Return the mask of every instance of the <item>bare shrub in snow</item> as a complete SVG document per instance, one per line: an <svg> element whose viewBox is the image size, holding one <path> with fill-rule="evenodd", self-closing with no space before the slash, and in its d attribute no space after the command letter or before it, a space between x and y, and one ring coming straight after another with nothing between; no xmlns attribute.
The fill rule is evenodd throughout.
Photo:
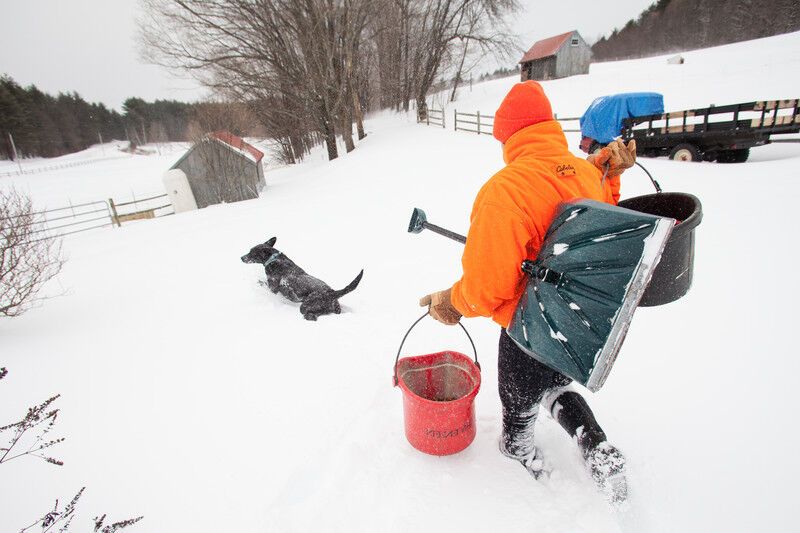
<svg viewBox="0 0 800 533"><path fill-rule="evenodd" d="M57 499L53 508L35 522L21 530L20 533L23 533L37 526L40 526L42 532L48 532L52 531L67 532L73 519L77 504L85 489L84 486L61 511L59 508L59 502ZM113 533L132 525L143 519L142 515L133 519L128 519L110 524L105 524L106 514L94 518L94 533Z"/></svg>
<svg viewBox="0 0 800 533"><path fill-rule="evenodd" d="M38 457L49 463L62 466L64 462L44 454L45 450L65 440L64 438L49 439L48 435L57 421L58 409L50 409L51 404L61 396L56 395L37 406L30 408L22 420L0 428L0 437L5 433L11 433L6 447L0 448L0 464L6 463L14 459L25 456ZM67 532L72 521L77 503L84 491L84 486L63 509L59 510L59 500L55 501L54 507L33 523L21 529L22 533L38 526L42 532L58 531ZM94 533L112 533L136 523L144 518L141 516L105 525L106 514L94 518ZM5 367L0 367L0 381L9 373ZM30 440L26 442L26 435L34 434Z"/></svg>
<svg viewBox="0 0 800 533"><path fill-rule="evenodd" d="M46 454L45 450L63 441L65 438L49 438L49 434L56 422L59 409L51 409L51 404L61 396L57 395L50 398L37 406L29 408L27 413L23 419L0 428L0 437L10 433L6 447L0 448L0 465L17 458L25 456L38 457L51 464L62 466L63 462ZM28 439L25 435L34 435Z"/></svg>
<svg viewBox="0 0 800 533"><path fill-rule="evenodd" d="M56 526L59 527L58 531L67 531L74 516L76 505L86 487L79 489L79 491L65 507L61 510L58 509L59 503L57 499L53 509L48 512L32 524L20 530L20 533L23 533L39 525L42 531L55 531Z"/></svg>
<svg viewBox="0 0 800 533"><path fill-rule="evenodd" d="M49 408L61 395L55 395L37 406L29 408L27 413L22 420L0 427L0 438L9 438L5 447L0 447L0 464L6 463L14 459L25 456L38 457L53 465L62 466L63 462L48 455L44 451L61 442L65 438L48 439L49 434L55 424L59 410ZM4 366L0 371L0 380L9 373ZM31 437L28 440L26 434Z"/></svg>
<svg viewBox="0 0 800 533"><path fill-rule="evenodd" d="M40 290L45 283L59 273L64 263L61 252L61 240L57 238L47 238L41 230L43 218L35 212L30 198L13 189L0 191L0 316L12 317L20 315L43 299L38 296Z"/></svg>

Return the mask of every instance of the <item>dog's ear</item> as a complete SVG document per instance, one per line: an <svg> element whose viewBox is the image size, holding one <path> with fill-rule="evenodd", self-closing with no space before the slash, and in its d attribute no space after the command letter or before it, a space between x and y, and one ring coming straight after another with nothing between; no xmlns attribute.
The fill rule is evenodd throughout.
<svg viewBox="0 0 800 533"><path fill-rule="evenodd" d="M273 237L266 241L264 244L270 247L272 247L275 245L277 237L273 236Z"/></svg>

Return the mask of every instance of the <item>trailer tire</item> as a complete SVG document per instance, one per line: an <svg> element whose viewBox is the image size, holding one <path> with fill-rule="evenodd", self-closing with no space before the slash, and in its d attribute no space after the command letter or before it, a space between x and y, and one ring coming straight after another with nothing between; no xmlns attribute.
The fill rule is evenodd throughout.
<svg viewBox="0 0 800 533"><path fill-rule="evenodd" d="M750 153L750 148L744 149L732 150L732 162L737 163L742 163L747 161Z"/></svg>
<svg viewBox="0 0 800 533"><path fill-rule="evenodd" d="M730 163L734 162L733 154L731 150L726 150L719 152L717 160L717 162L722 163Z"/></svg>
<svg viewBox="0 0 800 533"><path fill-rule="evenodd" d="M717 161L721 163L740 163L744 162L748 159L749 155L749 149L738 149L734 150L726 150L720 153Z"/></svg>
<svg viewBox="0 0 800 533"><path fill-rule="evenodd" d="M693 161L695 162L703 160L701 154L697 147L688 143L682 143L677 145L670 151L669 158L678 161Z"/></svg>

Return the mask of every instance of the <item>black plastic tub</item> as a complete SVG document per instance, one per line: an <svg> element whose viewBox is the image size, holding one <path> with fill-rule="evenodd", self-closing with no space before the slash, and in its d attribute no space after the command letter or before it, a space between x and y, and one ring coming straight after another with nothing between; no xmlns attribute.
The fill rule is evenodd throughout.
<svg viewBox="0 0 800 533"><path fill-rule="evenodd" d="M656 306L666 304L679 299L687 293L692 284L695 240L694 230L702 221L702 205L698 198L691 194L671 192L659 192L659 193L634 197L620 201L618 206L636 211L676 219L677 223L673 230L665 247L660 261L656 267L651 280L639 304L641 306Z"/></svg>

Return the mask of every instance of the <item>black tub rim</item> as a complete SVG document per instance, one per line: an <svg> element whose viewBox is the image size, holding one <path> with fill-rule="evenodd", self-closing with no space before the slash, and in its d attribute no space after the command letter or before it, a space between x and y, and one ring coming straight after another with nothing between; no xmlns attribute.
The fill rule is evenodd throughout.
<svg viewBox="0 0 800 533"><path fill-rule="evenodd" d="M701 222L703 217L702 208L702 204L697 196L692 194L683 192L657 192L624 199L618 202L618 207L640 212L645 212L625 205L637 201L646 202L650 200L656 200L661 201L673 198L679 198L683 200L689 200L692 204L692 214L688 217L681 220L673 229L671 238L679 238L695 229ZM665 215L656 215L659 216L667 216Z"/></svg>

